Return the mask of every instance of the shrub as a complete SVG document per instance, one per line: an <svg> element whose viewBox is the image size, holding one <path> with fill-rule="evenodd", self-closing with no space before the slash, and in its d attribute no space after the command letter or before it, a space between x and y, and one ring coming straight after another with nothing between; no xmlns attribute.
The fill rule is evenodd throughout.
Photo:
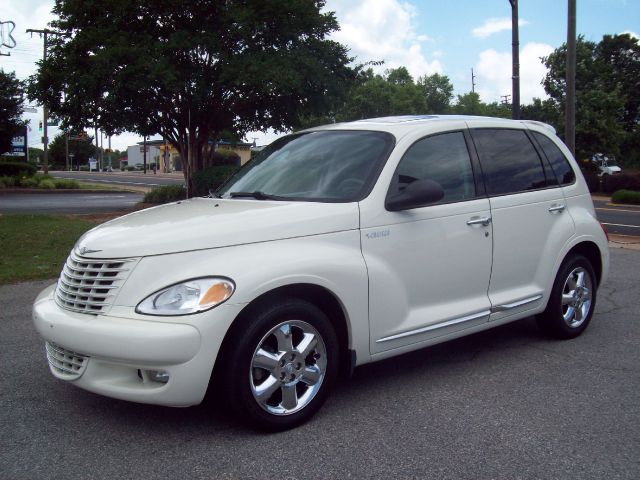
<svg viewBox="0 0 640 480"><path fill-rule="evenodd" d="M79 170L80 171L89 171L89 166L87 165L80 165Z"/></svg>
<svg viewBox="0 0 640 480"><path fill-rule="evenodd" d="M16 179L14 177L6 176L1 176L0 179L0 188L14 187L16 183Z"/></svg>
<svg viewBox="0 0 640 480"><path fill-rule="evenodd" d="M37 172L36 167L28 163L24 162L0 162L0 177L8 176L20 178L21 177L32 177Z"/></svg>
<svg viewBox="0 0 640 480"><path fill-rule="evenodd" d="M144 203L161 204L182 200L186 198L186 191L182 185L167 185L165 186L157 187L145 194L143 201Z"/></svg>
<svg viewBox="0 0 640 480"><path fill-rule="evenodd" d="M43 180L52 180L54 179L50 176L46 174L41 173L37 173L32 177L36 182L40 183Z"/></svg>
<svg viewBox="0 0 640 480"><path fill-rule="evenodd" d="M125 167L126 169L126 171L135 171L135 167L131 165L129 167L129 165Z"/></svg>
<svg viewBox="0 0 640 480"><path fill-rule="evenodd" d="M602 181L602 190L606 193L610 194L619 190L627 190L640 191L640 173L621 173L613 175L604 175Z"/></svg>
<svg viewBox="0 0 640 480"><path fill-rule="evenodd" d="M240 158L238 154L228 149L224 148L220 148L213 153L213 158L212 160L213 166L240 166Z"/></svg>
<svg viewBox="0 0 640 480"><path fill-rule="evenodd" d="M619 190L614 192L612 196L612 200L614 203L618 203L635 204L640 205L640 191L623 190Z"/></svg>
<svg viewBox="0 0 640 480"><path fill-rule="evenodd" d="M586 182L591 193L595 193L599 191L600 187L600 179L596 172L590 171L584 171L583 169L583 174Z"/></svg>
<svg viewBox="0 0 640 480"><path fill-rule="evenodd" d="M25 188L36 188L38 185L38 181L33 178L32 178L24 177L26 178L21 178L19 182L19 186Z"/></svg>
<svg viewBox="0 0 640 480"><path fill-rule="evenodd" d="M49 179L44 179L38 183L37 187L41 189L54 189L57 187L56 186L53 180Z"/></svg>
<svg viewBox="0 0 640 480"><path fill-rule="evenodd" d="M56 179L54 180L55 188L58 189L79 189L80 187L77 181L73 179Z"/></svg>
<svg viewBox="0 0 640 480"><path fill-rule="evenodd" d="M193 173L192 177L194 189L193 196L200 196L207 195L210 190L215 190L229 177L238 170L238 166L228 165L217 166L209 167Z"/></svg>

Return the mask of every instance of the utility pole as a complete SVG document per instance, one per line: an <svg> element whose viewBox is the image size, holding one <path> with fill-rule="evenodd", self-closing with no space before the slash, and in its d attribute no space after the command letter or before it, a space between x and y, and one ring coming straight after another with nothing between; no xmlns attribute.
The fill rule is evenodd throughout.
<svg viewBox="0 0 640 480"><path fill-rule="evenodd" d="M43 143L44 147L43 162L43 170L46 175L48 172L48 141L47 134L48 112L48 108L45 102L43 104ZM46 62L48 45L48 35L60 35L61 33L46 29L27 29L25 33L38 33L43 39L43 62Z"/></svg>
<svg viewBox="0 0 640 480"><path fill-rule="evenodd" d="M147 170L147 137L145 134L143 137L143 172L146 176Z"/></svg>
<svg viewBox="0 0 640 480"><path fill-rule="evenodd" d="M576 96L576 0L568 0L568 18L567 41L566 82L567 86L565 112L565 142L571 152L575 157L575 118Z"/></svg>
<svg viewBox="0 0 640 480"><path fill-rule="evenodd" d="M98 165L99 153L99 148L98 129L97 124L98 123L94 124L94 131L96 147L96 152L95 157L96 165Z"/></svg>
<svg viewBox="0 0 640 480"><path fill-rule="evenodd" d="M475 93L475 87L476 85L475 80L476 76L474 75L474 71L472 67L471 69L471 73L472 89L472 93Z"/></svg>
<svg viewBox="0 0 640 480"><path fill-rule="evenodd" d="M513 100L512 105L512 119L516 120L520 118L520 108L519 57L519 36L518 13L518 0L508 0L512 8L512 96Z"/></svg>
<svg viewBox="0 0 640 480"><path fill-rule="evenodd" d="M65 169L67 171L69 171L69 136L68 132L65 132L65 164L66 162Z"/></svg>

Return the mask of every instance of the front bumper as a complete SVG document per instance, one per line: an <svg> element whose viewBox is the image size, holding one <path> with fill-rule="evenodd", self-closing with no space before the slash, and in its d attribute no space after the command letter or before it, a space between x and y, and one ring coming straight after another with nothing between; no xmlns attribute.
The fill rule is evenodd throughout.
<svg viewBox="0 0 640 480"><path fill-rule="evenodd" d="M57 377L68 381L79 387L99 394L130 401L171 406L187 406L200 403L205 395L215 360L227 330L244 305L225 304L201 314L178 317L152 317L137 314L131 309L129 318L106 315L91 315L72 312L60 308L53 299L54 284L40 293L33 306L33 321L37 330L46 341L65 351L71 351L87 358L79 375L67 375L50 363L51 372ZM166 371L169 375L168 383L152 381L145 372L156 370Z"/></svg>

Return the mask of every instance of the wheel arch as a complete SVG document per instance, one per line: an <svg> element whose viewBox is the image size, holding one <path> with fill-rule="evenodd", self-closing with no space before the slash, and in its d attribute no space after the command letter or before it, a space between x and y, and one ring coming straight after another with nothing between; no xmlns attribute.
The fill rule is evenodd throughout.
<svg viewBox="0 0 640 480"><path fill-rule="evenodd" d="M246 305L236 317L226 333L213 369L213 380L218 376L216 372L224 362L228 349L233 348L234 339L242 334L243 323L254 309L271 302L278 298L290 297L306 301L312 304L322 311L328 318L333 326L338 338L339 350L339 370L342 375L349 375L355 365L355 352L350 349L351 341L351 331L345 307L339 299L337 295L325 287L316 284L306 283L296 283L277 287L261 294Z"/></svg>
<svg viewBox="0 0 640 480"><path fill-rule="evenodd" d="M587 258L591 264L596 275L596 284L599 285L602 279L603 271L602 253L596 243L589 241L582 241L571 248L564 257L563 262L572 255L577 254L581 255Z"/></svg>

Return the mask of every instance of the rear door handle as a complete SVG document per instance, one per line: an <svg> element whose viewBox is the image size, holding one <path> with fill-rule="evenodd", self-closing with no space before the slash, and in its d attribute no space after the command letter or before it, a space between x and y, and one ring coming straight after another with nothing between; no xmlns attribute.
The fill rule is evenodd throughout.
<svg viewBox="0 0 640 480"><path fill-rule="evenodd" d="M469 226L477 225L488 226L491 222L491 218L490 216L488 217L473 217L465 223Z"/></svg>
<svg viewBox="0 0 640 480"><path fill-rule="evenodd" d="M554 204L547 210L551 213L560 212L565 211L563 210L567 207L563 204Z"/></svg>

